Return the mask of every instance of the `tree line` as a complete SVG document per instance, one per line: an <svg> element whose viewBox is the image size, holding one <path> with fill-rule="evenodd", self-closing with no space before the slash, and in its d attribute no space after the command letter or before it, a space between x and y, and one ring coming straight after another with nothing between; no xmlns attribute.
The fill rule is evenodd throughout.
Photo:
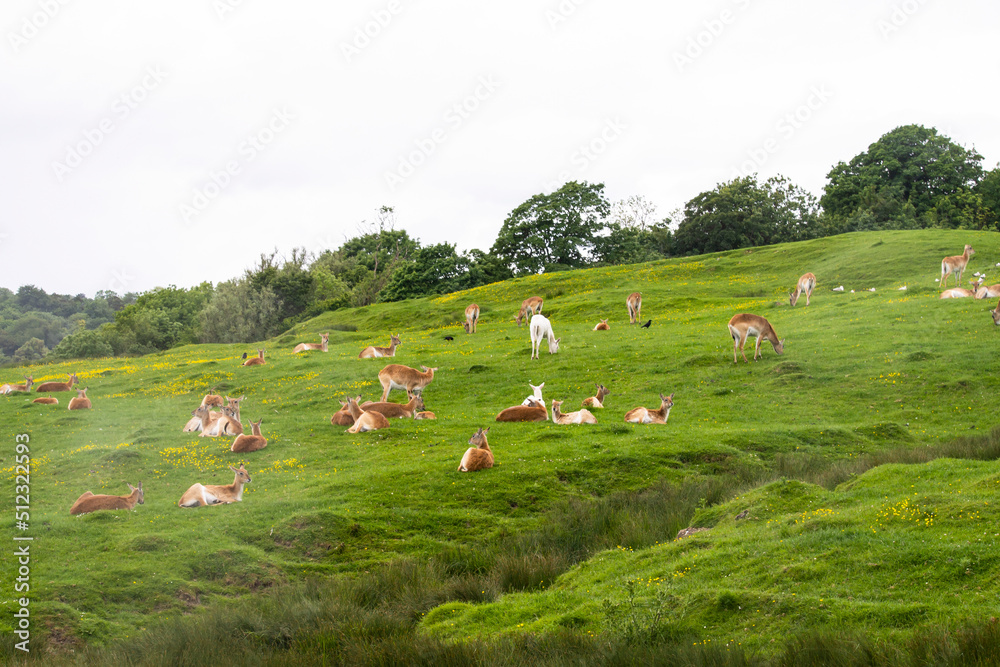
<svg viewBox="0 0 1000 667"><path fill-rule="evenodd" d="M208 282L188 289L172 286L123 297L104 291L93 298L50 295L31 285L21 287L16 294L0 288L0 360L30 361L49 355L64 358L141 354L194 342L243 343L270 338L300 321L336 309L448 293L526 275L595 266L628 264L820 237L854 231L936 228L1000 231L1000 167L984 170L982 156L957 144L934 129L910 124L888 132L849 162L840 162L830 170L820 199L780 175L761 181L756 175L736 178L699 194L671 214L660 218L654 205L641 195L609 202L602 183L568 182L554 192L536 194L509 212L491 248L460 253L449 243L424 245L397 226L394 209L383 207L338 248L312 254L297 248L288 256L265 254L241 276L214 286Z"/></svg>

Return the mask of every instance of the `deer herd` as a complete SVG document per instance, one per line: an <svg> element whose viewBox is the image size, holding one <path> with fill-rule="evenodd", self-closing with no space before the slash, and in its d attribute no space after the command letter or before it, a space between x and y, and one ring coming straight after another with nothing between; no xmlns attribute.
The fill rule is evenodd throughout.
<svg viewBox="0 0 1000 667"><path fill-rule="evenodd" d="M391 419L435 419L434 413L425 410L423 393L433 380L437 367L421 366L422 371L399 364L388 364L376 375L383 391L379 402L363 401L361 396L347 397L330 420L332 425L349 427L346 432L354 434L389 428ZM262 419L250 423L251 434L245 433L240 416L240 404L246 397L233 398L216 394L214 386L192 413L181 432L199 432L199 437L234 437L229 451L245 455L265 448L268 442L261 432ZM519 404L501 410L494 419L498 422L541 422L550 420L556 425L597 424L593 410L605 410L605 399L611 392L602 384L595 384L595 395L585 398L577 411L563 412L564 400L553 400L549 410L542 396L543 383L529 386L533 392ZM734 365L741 356L749 364L744 348L748 338L755 337L754 361L762 358L761 343L768 340L777 355L784 353L784 339L779 339L774 327L763 316L739 312L727 322L733 344ZM945 257L941 262L940 298L974 297L979 299L1000 297L1000 284L983 286L985 275L972 282L972 290L960 288L961 277L975 251L968 244L961 255ZM206 485L196 482L185 491L176 505L186 508L241 502L244 486L252 481L242 461L239 468L229 466L235 477L231 485ZM537 295L524 300L514 318L518 328L527 318L531 344L531 361L538 359L542 340L546 339L550 355L558 353L561 338L555 337L551 321L542 314L543 298ZM142 482L127 495L96 495L87 490L71 507L70 514L79 515L101 510L132 509L145 501ZM458 472L473 472L494 467L494 455L486 439L490 429L479 428L468 442L469 446L458 467ZM625 413L625 424L667 424L675 393L660 395L660 408L636 407ZM80 381L74 372L66 382L50 381L35 385L32 375L24 376L25 384L2 384L0 395L32 391L49 393L71 391ZM808 307L817 282L814 273L804 273L789 296L789 305L794 307L803 293ZM399 334L391 334L388 347L368 346L359 353L359 359L394 357L401 342ZM641 323L641 292L632 292L625 300L630 325ZM464 330L469 334L476 334L481 307L471 303L465 310ZM295 346L292 354L311 351L328 352L329 333L323 333L319 343L301 343ZM91 402L84 387L68 402L68 410L91 409ZM258 349L258 355L245 360L243 366L264 366L266 349ZM388 402L392 390L406 391L407 403ZM34 398L35 403L58 404L58 399L52 396ZM609 331L608 319L601 319L592 331ZM991 312L995 324L1000 326L1000 302ZM954 274L956 286L946 290L947 279Z"/></svg>

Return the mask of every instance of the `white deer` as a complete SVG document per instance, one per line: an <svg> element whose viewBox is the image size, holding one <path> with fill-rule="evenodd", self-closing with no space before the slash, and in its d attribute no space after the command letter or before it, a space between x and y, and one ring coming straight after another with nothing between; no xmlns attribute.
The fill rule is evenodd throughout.
<svg viewBox="0 0 1000 667"><path fill-rule="evenodd" d="M529 327L532 345L532 355L531 359L535 359L539 358L539 350L542 337L547 339L550 354L554 354L558 351L559 343L562 338L555 338L550 321L543 315L537 314L532 316Z"/></svg>

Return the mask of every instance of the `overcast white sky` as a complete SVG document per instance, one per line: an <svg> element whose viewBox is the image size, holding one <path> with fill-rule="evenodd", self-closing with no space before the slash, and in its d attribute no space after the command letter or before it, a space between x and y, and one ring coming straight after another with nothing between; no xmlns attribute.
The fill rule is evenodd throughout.
<svg viewBox="0 0 1000 667"><path fill-rule="evenodd" d="M527 199L571 179L605 183L610 200L641 194L656 204L661 217L744 169L767 177L780 172L819 197L831 166L854 156L891 129L911 122L933 127L983 155L988 169L1000 160L997 126L1000 7L994 0L848 0L839 2L574 0L481 2L450 0L380 0L353 2L234 0L172 0L168 2L4 0L0 13L0 286L36 285L50 292L140 291L171 284L185 287L237 277L264 251L336 248L382 205L396 207L398 226L425 243L454 242L460 250L489 249L507 213Z"/></svg>

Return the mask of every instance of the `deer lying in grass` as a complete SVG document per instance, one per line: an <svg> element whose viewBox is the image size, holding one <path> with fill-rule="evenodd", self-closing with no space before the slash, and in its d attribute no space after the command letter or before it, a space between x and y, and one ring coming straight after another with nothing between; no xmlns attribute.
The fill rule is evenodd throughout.
<svg viewBox="0 0 1000 667"><path fill-rule="evenodd" d="M603 409L603 401L606 396L610 394L607 388L602 384L596 384L597 392L595 396L589 397L582 401L582 407Z"/></svg>
<svg viewBox="0 0 1000 667"><path fill-rule="evenodd" d="M222 435L220 428L220 420L226 410L229 410L229 415L234 415L229 407L225 406L222 413L212 412L205 406L200 406L191 413L193 417L199 420L200 424L198 431L201 431L198 437L216 437Z"/></svg>
<svg viewBox="0 0 1000 667"><path fill-rule="evenodd" d="M383 388L382 402L386 401L391 390L398 389L406 391L408 395L412 393L421 393L432 382L437 367L432 368L421 366L424 372L399 364L389 364L379 371L378 378Z"/></svg>
<svg viewBox="0 0 1000 667"><path fill-rule="evenodd" d="M75 501L70 510L70 515L79 515L101 510L133 510L136 504L144 504L144 494L141 481L138 487L127 484L131 492L129 495L120 496L110 495L96 495L89 491L85 492Z"/></svg>
<svg viewBox="0 0 1000 667"><path fill-rule="evenodd" d="M22 376L26 379L26 384L5 384L0 387L0 395L9 394L13 392L29 392L33 382L33 376Z"/></svg>
<svg viewBox="0 0 1000 667"><path fill-rule="evenodd" d="M354 424L346 431L352 433L365 432L389 427L389 421L385 416L377 412L369 412L361 409L357 402L361 398L360 395L355 398L348 398L348 408L354 420Z"/></svg>
<svg viewBox="0 0 1000 667"><path fill-rule="evenodd" d="M189 508L221 504L229 504L242 501L243 486L251 483L251 477L242 462L239 469L228 466L235 474L234 482L230 485L204 485L200 483L195 483L185 491L178 503L178 507Z"/></svg>
<svg viewBox="0 0 1000 667"><path fill-rule="evenodd" d="M510 407L503 410L496 417L496 422L539 422L548 420L548 414L544 405L537 402L530 396L527 400L529 404Z"/></svg>
<svg viewBox="0 0 1000 667"><path fill-rule="evenodd" d="M258 357L254 358L250 358L243 362L242 366L250 366L263 365L266 363L264 357L266 349L258 349Z"/></svg>
<svg viewBox="0 0 1000 667"><path fill-rule="evenodd" d="M641 318L641 293L637 292L633 292L627 298L626 303L630 321L630 324L636 324Z"/></svg>
<svg viewBox="0 0 1000 667"><path fill-rule="evenodd" d="M32 402L35 403L50 405L53 404L58 404L58 399L54 397L40 397L33 400Z"/></svg>
<svg viewBox="0 0 1000 667"><path fill-rule="evenodd" d="M375 402L367 401L359 406L366 412L377 412L388 418L412 418L416 412L423 411L425 407L422 397L419 393L408 392L409 402L405 404L401 404L388 402Z"/></svg>
<svg viewBox="0 0 1000 667"><path fill-rule="evenodd" d="M40 384L35 387L35 392L48 392L69 391L74 384L78 384L79 380L75 373L70 373L68 382L45 382Z"/></svg>
<svg viewBox="0 0 1000 667"><path fill-rule="evenodd" d="M419 412L415 412L413 416L414 420L436 420L436 416L434 412L428 411L423 411Z"/></svg>
<svg viewBox="0 0 1000 667"><path fill-rule="evenodd" d="M476 304L470 304L465 310L465 315L466 321L464 324L465 333L475 333L480 313L480 307Z"/></svg>
<svg viewBox="0 0 1000 667"><path fill-rule="evenodd" d="M567 413L562 413L560 409L563 401L552 401L552 421L556 424L597 424L596 417L586 409L582 409L575 412Z"/></svg>
<svg viewBox="0 0 1000 667"><path fill-rule="evenodd" d="M610 329L607 319L602 319L593 329L593 331L605 331Z"/></svg>
<svg viewBox="0 0 1000 667"><path fill-rule="evenodd" d="M331 417L331 425L348 426L352 426L355 420L349 409L348 401L340 401L342 408Z"/></svg>
<svg viewBox="0 0 1000 667"><path fill-rule="evenodd" d="M1000 296L1000 284L985 286L982 283L982 279L974 285L975 299L995 298Z"/></svg>
<svg viewBox="0 0 1000 667"><path fill-rule="evenodd" d="M734 341L734 363L737 363L737 349L742 354L745 362L747 362L744 350L745 342L749 336L754 336L756 340L755 347L754 362L761 356L760 350L761 344L764 339L770 341L774 350L779 356L783 351L784 339L779 340L774 329L766 319L756 315L743 313L735 315L728 323L728 328Z"/></svg>
<svg viewBox="0 0 1000 667"><path fill-rule="evenodd" d="M458 467L458 472L473 472L493 467L494 463L494 459L493 454L487 442L487 435L489 428L483 429L481 426L468 442L472 446L464 454Z"/></svg>
<svg viewBox="0 0 1000 667"><path fill-rule="evenodd" d="M530 324L530 334L532 345L532 355L531 359L535 359L539 358L539 350L542 337L547 339L550 354L555 354L558 350L559 343L562 338L555 338L550 321L545 317L539 314L532 316Z"/></svg>
<svg viewBox="0 0 1000 667"><path fill-rule="evenodd" d="M222 436L235 435L237 436L244 433L238 410L230 406L224 406L216 422L218 432L217 435Z"/></svg>
<svg viewBox="0 0 1000 667"><path fill-rule="evenodd" d="M90 409L92 406L91 400L86 396L87 388L77 390L77 396L71 399L68 405L68 410L73 410Z"/></svg>
<svg viewBox="0 0 1000 667"><path fill-rule="evenodd" d="M956 274L956 287L961 281L961 275L967 266L969 260L975 253L971 245L965 244L963 255L945 257L942 261L940 285L943 289L946 285L947 277L952 274Z"/></svg>
<svg viewBox="0 0 1000 667"><path fill-rule="evenodd" d="M328 350L329 333L321 334L321 343L318 344L314 343L300 343L293 349L293 353L298 353L304 351L318 351L327 352Z"/></svg>
<svg viewBox="0 0 1000 667"><path fill-rule="evenodd" d="M529 387L532 387L533 392L532 396L525 398L521 405L528 406L534 403L545 407L545 403L542 397L542 389L545 385L544 382L537 386L533 385L529 381Z"/></svg>
<svg viewBox="0 0 1000 667"><path fill-rule="evenodd" d="M1000 326L1000 302L1000 300L994 310L990 311L994 321L995 325Z"/></svg>
<svg viewBox="0 0 1000 667"><path fill-rule="evenodd" d="M394 357L396 348L401 344L400 336L394 334L390 334L391 338L389 347L380 347L370 346L361 351L358 358L371 358Z"/></svg>
<svg viewBox="0 0 1000 667"><path fill-rule="evenodd" d="M661 405L659 409L655 410L644 407L638 407L631 410L625 415L624 423L661 424L665 424L669 416L670 409L672 409L674 392L665 397L661 392Z"/></svg>
<svg viewBox="0 0 1000 667"><path fill-rule="evenodd" d="M806 304L808 307L811 295L816 285L816 278L814 274L810 272L802 275L798 281L794 292L789 293L789 301L791 306L795 306L801 293L805 291L807 302Z"/></svg>
<svg viewBox="0 0 1000 667"><path fill-rule="evenodd" d="M210 407L220 407L224 404L223 397L214 393L216 389L212 387L209 393L204 396L200 404L201 406Z"/></svg>
<svg viewBox="0 0 1000 667"><path fill-rule="evenodd" d="M267 440L261 434L260 426L262 422L262 418L256 422L250 422L252 431L252 435L243 434L241 425L241 433L236 437L231 446L231 451L239 453L248 453L262 449L267 446Z"/></svg>
<svg viewBox="0 0 1000 667"><path fill-rule="evenodd" d="M962 288L950 288L940 293L940 299L959 298L975 297L975 293L971 290Z"/></svg>
<svg viewBox="0 0 1000 667"><path fill-rule="evenodd" d="M515 317L518 327L520 327L522 322L526 317L529 314L533 315L541 313L543 302L542 297L536 296L525 299L522 303L519 312Z"/></svg>

